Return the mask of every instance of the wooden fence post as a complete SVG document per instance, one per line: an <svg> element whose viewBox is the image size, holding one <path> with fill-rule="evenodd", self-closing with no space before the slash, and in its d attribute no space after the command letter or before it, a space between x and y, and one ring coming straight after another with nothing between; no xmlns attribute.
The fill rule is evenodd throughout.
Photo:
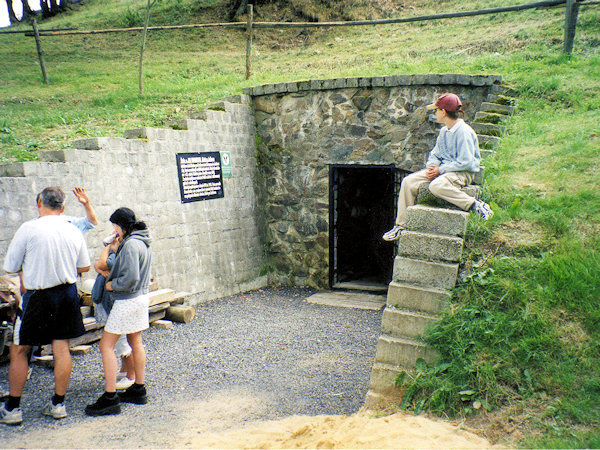
<svg viewBox="0 0 600 450"><path fill-rule="evenodd" d="M251 69L251 53L252 49L253 29L253 5L248 3L247 35L246 56L246 79L250 79Z"/></svg>
<svg viewBox="0 0 600 450"><path fill-rule="evenodd" d="M39 32L36 19L34 18L32 21L32 25L34 33L36 45L43 77L46 84L50 84L48 76L46 70L45 65Z"/></svg>
<svg viewBox="0 0 600 450"><path fill-rule="evenodd" d="M576 0L567 0L566 3L565 17L564 36L564 46L563 51L566 53L572 53L576 28L579 6Z"/></svg>

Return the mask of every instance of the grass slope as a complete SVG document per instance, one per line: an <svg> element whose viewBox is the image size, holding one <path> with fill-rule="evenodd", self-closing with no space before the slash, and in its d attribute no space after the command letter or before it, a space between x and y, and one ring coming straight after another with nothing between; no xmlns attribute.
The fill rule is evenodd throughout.
<svg viewBox="0 0 600 450"><path fill-rule="evenodd" d="M573 56L562 55L564 10L560 8L408 24L323 30L258 31L255 38L252 79L245 80L245 42L243 32L217 29L150 33L145 59L145 96L137 96L138 33L42 38L51 85L43 85L32 38L16 35L0 35L0 161L36 159L38 150L67 148L76 137L121 135L123 129L141 126L158 126L226 96L239 93L244 86L301 79L415 73L501 74L519 93L520 101L494 158L487 162L485 196L497 213L489 223L470 220L461 281L456 289L451 308L426 337L442 354L439 365L421 368L420 376L405 379L404 407L417 410L426 409L445 415L470 415L472 423L493 439L508 439L510 445L541 447L600 447L600 231L600 7L581 6ZM88 29L133 25L139 19L145 0L90 0L75 11L42 23L42 28L72 26ZM164 0L158 4L150 23L196 23L222 20L221 1ZM423 0L405 2L397 15L406 16L520 4L522 0ZM288 13L276 3L261 10L260 20L276 20Z"/></svg>

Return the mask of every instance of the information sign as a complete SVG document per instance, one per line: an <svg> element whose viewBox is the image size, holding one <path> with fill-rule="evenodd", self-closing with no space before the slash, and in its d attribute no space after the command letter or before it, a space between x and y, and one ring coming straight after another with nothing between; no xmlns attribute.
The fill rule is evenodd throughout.
<svg viewBox="0 0 600 450"><path fill-rule="evenodd" d="M219 198L223 198L224 196L220 156L220 152L204 152L200 153L182 153L176 154L181 199L182 203Z"/></svg>

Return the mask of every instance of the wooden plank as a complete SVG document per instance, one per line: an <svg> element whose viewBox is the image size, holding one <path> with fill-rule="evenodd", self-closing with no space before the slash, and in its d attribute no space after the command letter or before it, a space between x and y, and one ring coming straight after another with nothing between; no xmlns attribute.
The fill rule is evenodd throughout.
<svg viewBox="0 0 600 450"><path fill-rule="evenodd" d="M173 298L171 299L170 303L173 305L180 305L184 303L187 298L191 295L191 293L183 291L175 293Z"/></svg>
<svg viewBox="0 0 600 450"><path fill-rule="evenodd" d="M92 348L90 345L78 345L70 348L70 352L75 355L84 355L90 352Z"/></svg>
<svg viewBox="0 0 600 450"><path fill-rule="evenodd" d="M165 303L160 303L149 307L149 313L151 314L160 311L164 310L170 307L170 303L168 302L163 302Z"/></svg>
<svg viewBox="0 0 600 450"><path fill-rule="evenodd" d="M152 323L156 321L164 318L166 313L166 310L161 310L163 311L160 311L150 314L149 318L149 322Z"/></svg>
<svg viewBox="0 0 600 450"><path fill-rule="evenodd" d="M80 345L87 344L97 341L102 337L103 331L103 326L99 326L102 327L89 331L83 335L77 338L70 340L70 346L75 347Z"/></svg>
<svg viewBox="0 0 600 450"><path fill-rule="evenodd" d="M171 329L173 326L173 322L169 320L160 319L153 322L152 325L158 328L169 329Z"/></svg>
<svg viewBox="0 0 600 450"><path fill-rule="evenodd" d="M160 289L150 292L149 295L150 299L149 306L152 306L156 304L164 302L169 301L174 297L175 291L171 289Z"/></svg>

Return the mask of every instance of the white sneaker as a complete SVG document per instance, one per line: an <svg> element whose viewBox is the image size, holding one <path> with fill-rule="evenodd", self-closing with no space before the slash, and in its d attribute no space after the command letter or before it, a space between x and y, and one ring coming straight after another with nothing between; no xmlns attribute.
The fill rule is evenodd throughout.
<svg viewBox="0 0 600 450"><path fill-rule="evenodd" d="M127 372L118 372L117 375L116 380L118 381L126 377L127 376Z"/></svg>
<svg viewBox="0 0 600 450"><path fill-rule="evenodd" d="M135 380L132 380L126 377L124 377L116 383L116 390L124 390L128 388L134 384Z"/></svg>
<svg viewBox="0 0 600 450"><path fill-rule="evenodd" d="M0 410L0 422L9 425L20 425L22 422L22 412L20 407L16 408L11 411L6 410L6 406L4 404Z"/></svg>
<svg viewBox="0 0 600 450"><path fill-rule="evenodd" d="M476 199L471 208L474 213L482 219L486 221L494 215L493 211L488 204L484 202Z"/></svg>
<svg viewBox="0 0 600 450"><path fill-rule="evenodd" d="M60 403L54 406L51 401L42 409L42 414L53 417L55 419L61 419L67 417L66 407L64 403Z"/></svg>
<svg viewBox="0 0 600 450"><path fill-rule="evenodd" d="M387 241L393 241L399 239L400 236L403 230L403 227L399 225L395 225L394 227L383 235L383 239Z"/></svg>

